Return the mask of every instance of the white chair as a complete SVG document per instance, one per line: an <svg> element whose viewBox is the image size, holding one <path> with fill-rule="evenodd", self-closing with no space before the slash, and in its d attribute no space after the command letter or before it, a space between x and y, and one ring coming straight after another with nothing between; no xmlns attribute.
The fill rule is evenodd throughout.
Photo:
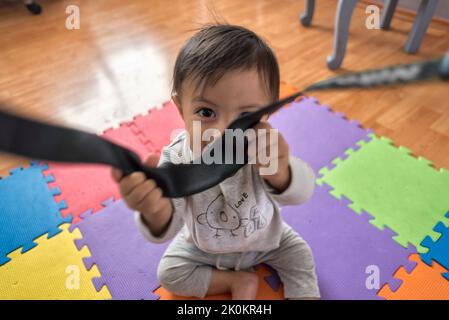
<svg viewBox="0 0 449 320"><path fill-rule="evenodd" d="M334 36L333 53L327 57L327 65L329 69L334 70L340 67L344 58L348 37L349 27L353 11L359 0L339 0L338 3L335 24ZM419 49L423 38L437 6L439 0L421 0L415 22L404 47L404 51L409 54L416 53ZM398 0L384 0L384 8L381 20L381 28L385 30L389 29L394 12L397 6ZM313 17L315 5L315 0L306 0L305 12L300 17L300 21L303 26L310 26Z"/></svg>

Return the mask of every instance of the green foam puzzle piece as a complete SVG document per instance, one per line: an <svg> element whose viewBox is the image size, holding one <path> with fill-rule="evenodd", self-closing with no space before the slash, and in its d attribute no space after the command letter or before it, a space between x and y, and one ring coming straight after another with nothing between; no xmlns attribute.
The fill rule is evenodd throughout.
<svg viewBox="0 0 449 320"><path fill-rule="evenodd" d="M440 221L446 219L444 215L449 209L449 172L443 169L437 170L431 166L428 160L411 156L410 151L402 147L397 148L386 138L373 136L369 142L360 141L358 151L346 150L348 156L346 160L334 159L335 168L331 170L325 168L320 171L323 177L319 179L318 184L325 182L335 188L331 193L339 199L343 194L353 202L350 206L355 212L360 213L363 209L373 216L371 222L381 230L385 225L398 234L394 238L398 243L405 247L410 243L416 246L417 250L422 253L428 250L420 245L421 241L428 235L435 238L439 237L432 229Z"/></svg>

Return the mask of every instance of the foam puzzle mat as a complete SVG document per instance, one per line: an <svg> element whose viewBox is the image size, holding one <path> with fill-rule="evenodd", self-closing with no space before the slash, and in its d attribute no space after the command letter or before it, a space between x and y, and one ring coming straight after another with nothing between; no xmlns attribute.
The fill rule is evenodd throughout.
<svg viewBox="0 0 449 320"><path fill-rule="evenodd" d="M95 287L99 290L106 285L114 299L158 299L152 292L160 286L156 276L158 264L168 244L153 244L144 239L135 226L133 211L129 209L123 201L115 201L111 199L103 203L104 208L94 215L91 210L82 215L83 220L75 225L81 232L84 237L76 242L78 249L87 244L92 256L84 261L89 270L94 263L101 272L101 277L93 279Z"/></svg>
<svg viewBox="0 0 449 320"><path fill-rule="evenodd" d="M443 169L435 170L426 159L410 157L410 151L402 147L396 148L388 138L371 135L371 140L367 142L363 141L358 142L360 149L356 151L349 148L346 152L347 158L343 160L336 158L332 163L336 166L331 171L324 167L320 172L323 176L318 182L326 182L334 188L331 193L339 199L343 194L353 203L349 206L358 214L363 209L373 216L372 223L381 229L386 225L398 234L393 238L402 246L407 247L409 243L417 247L419 252L426 252L425 248L421 246L421 241L428 235L437 237L432 228L440 221L446 219L444 215L449 207L449 172Z"/></svg>
<svg viewBox="0 0 449 320"><path fill-rule="evenodd" d="M325 166L330 164L332 160L341 155L347 149L351 147L355 147L358 141L368 139L369 130L363 129L358 122L345 119L344 115L340 113L335 113L327 106L320 105L315 98L304 98L299 102L294 102L285 110L280 111L270 117L269 121L274 128L279 128L281 133L287 141L292 154L306 161L316 171Z"/></svg>
<svg viewBox="0 0 449 320"><path fill-rule="evenodd" d="M390 230L380 231L367 221L370 217L366 214L358 216L348 207L349 201L345 199L337 200L329 194L330 187L324 185L315 187L314 194L310 200L301 206L290 206L283 208L282 213L284 220L290 225L305 239L312 249L314 256L322 299L377 299L377 290L392 279L392 275L401 264L406 263L409 255L417 251L412 247L404 249L392 239L394 233ZM372 271L379 273L379 278L371 285L366 285ZM410 272L414 267L413 263L409 263L405 266Z"/></svg>
<svg viewBox="0 0 449 320"><path fill-rule="evenodd" d="M65 202L56 203L53 197L61 192L57 187L51 189L47 184L53 180L53 176L43 174L49 168L45 165L34 162L27 168L16 168L10 172L10 176L0 179L0 192L1 196L0 207L0 266L10 260L7 256L9 253L21 247L21 253L25 253L37 245L33 240L47 232L48 237L52 237L61 231L59 225L71 221L71 216L67 215L65 219L61 217L60 210L66 207Z"/></svg>
<svg viewBox="0 0 449 320"><path fill-rule="evenodd" d="M442 281L441 274L448 271L434 261L430 266L429 266L421 261L418 255L414 255L410 256L410 260L415 262L417 265L411 273L400 267L394 276L401 280L402 282L401 286L395 291L390 289L389 285L384 286L379 293L380 296L390 300L415 300L419 299L434 300L447 300L449 297L449 281Z"/></svg>
<svg viewBox="0 0 449 320"><path fill-rule="evenodd" d="M70 210L61 210L63 216L70 211L74 219L75 223L79 221L79 215L90 209L97 211L101 209L101 202L112 196L118 198L120 194L118 186L112 179L109 167L100 165L49 163L49 171L54 178L54 185L57 185L61 192L60 198L66 202ZM127 147L134 151L143 159L152 151L144 137L131 128L130 123L123 123L117 128L107 130L101 135L111 141Z"/></svg>
<svg viewBox="0 0 449 320"><path fill-rule="evenodd" d="M444 223L440 221L436 225L433 230L441 235L434 241L430 236L426 236L420 244L430 250L426 253L420 255L423 261L430 266L432 265L432 260L436 261L445 268L449 270L449 229ZM444 273L443 276L449 280L449 273ZM449 218L449 210L444 217Z"/></svg>
<svg viewBox="0 0 449 320"><path fill-rule="evenodd" d="M151 116L143 115L136 116L133 120L135 133L140 133L148 140L151 147L154 150L158 153L160 153L162 148L167 145L170 140L181 130L184 129L184 123L176 107L173 102L166 102L161 109L155 109L151 110ZM168 125L167 123L167 119L171 119ZM154 134L156 132L159 134Z"/></svg>
<svg viewBox="0 0 449 320"><path fill-rule="evenodd" d="M102 209L102 202L111 197L117 199L121 198L118 186L113 180L111 176L111 170L108 166L94 165L81 165L54 163L49 163L49 171L54 177L54 184L58 186L61 191L61 196L55 199L63 199L71 210L62 210L63 216L70 211L74 223L80 221L79 216L84 212L88 210L92 210L96 212ZM120 144L129 148L137 153L143 161L150 153L158 153L163 146L169 143L170 139L170 133L179 127L180 121L180 117L175 105L172 103L165 103L162 110L152 110L150 115L142 116L137 116L133 122L124 122L117 128L109 129L103 132L102 136L113 142ZM159 134L151 134L147 126ZM158 141L153 141L150 139L155 136L158 136ZM144 130L140 131L137 126L140 125Z"/></svg>
<svg viewBox="0 0 449 320"><path fill-rule="evenodd" d="M313 197L303 205L282 208L283 219L289 224L309 243L315 258L320 290L323 299L449 299L449 174L447 170L433 168L428 160L413 155L405 148L395 146L388 138L376 136L368 129L325 106L312 97L304 97L272 115L268 121L283 134L289 144L291 153L303 159L311 165L318 177ZM134 214L121 199L117 184L112 180L108 166L49 164L33 161L30 165L15 169L0 178L0 299L191 299L174 295L160 286L157 277L158 264L168 244L152 244L145 240L134 224ZM158 153L184 125L175 105L168 102L102 133L103 137L134 150L144 160L151 152ZM283 299L283 286L275 270L268 265L255 266L260 285L257 299ZM281 97L293 93L296 89L282 82ZM219 295L205 299L230 299L230 295Z"/></svg>
<svg viewBox="0 0 449 320"><path fill-rule="evenodd" d="M78 251L73 241L82 236L77 229L72 233L68 231L69 225L65 224L61 226L62 232L48 240L45 235L36 239L37 247L22 255L18 250L10 254L11 262L0 267L0 299L75 299L79 300L86 299L110 299L107 288L97 292L91 280L91 278L99 275L97 268L85 269L82 260L90 255L87 246Z"/></svg>

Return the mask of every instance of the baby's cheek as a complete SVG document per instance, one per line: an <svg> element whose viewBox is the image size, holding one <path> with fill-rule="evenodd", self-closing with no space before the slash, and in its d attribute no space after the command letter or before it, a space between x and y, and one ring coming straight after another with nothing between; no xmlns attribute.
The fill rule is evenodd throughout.
<svg viewBox="0 0 449 320"><path fill-rule="evenodd" d="M197 123L190 122L190 126L186 124L186 131L188 135L189 139L189 142L190 150L195 153L196 152L202 152L209 142L207 141L202 141L202 140L204 129L200 123L200 121L196 121ZM194 130L194 126L198 126L195 128ZM199 151L198 149L199 146Z"/></svg>

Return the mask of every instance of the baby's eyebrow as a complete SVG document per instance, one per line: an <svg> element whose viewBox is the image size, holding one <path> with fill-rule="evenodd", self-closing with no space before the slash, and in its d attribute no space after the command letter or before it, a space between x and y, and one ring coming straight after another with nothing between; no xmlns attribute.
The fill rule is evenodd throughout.
<svg viewBox="0 0 449 320"><path fill-rule="evenodd" d="M205 102L212 105L216 106L218 104L213 103L215 102L210 101L205 98L201 96L197 96L192 99L192 102Z"/></svg>
<svg viewBox="0 0 449 320"><path fill-rule="evenodd" d="M215 105L213 106L217 106L219 105L215 103L211 101L210 101L205 98L201 96L197 96L192 99L192 102L205 102L208 104ZM250 109L254 108L255 109L261 108L264 106L259 104L255 103L257 104L253 104L241 106L237 109Z"/></svg>
<svg viewBox="0 0 449 320"><path fill-rule="evenodd" d="M264 105L254 104L252 105L248 105L239 107L239 109L254 109L252 108L256 109L264 107L262 106Z"/></svg>

